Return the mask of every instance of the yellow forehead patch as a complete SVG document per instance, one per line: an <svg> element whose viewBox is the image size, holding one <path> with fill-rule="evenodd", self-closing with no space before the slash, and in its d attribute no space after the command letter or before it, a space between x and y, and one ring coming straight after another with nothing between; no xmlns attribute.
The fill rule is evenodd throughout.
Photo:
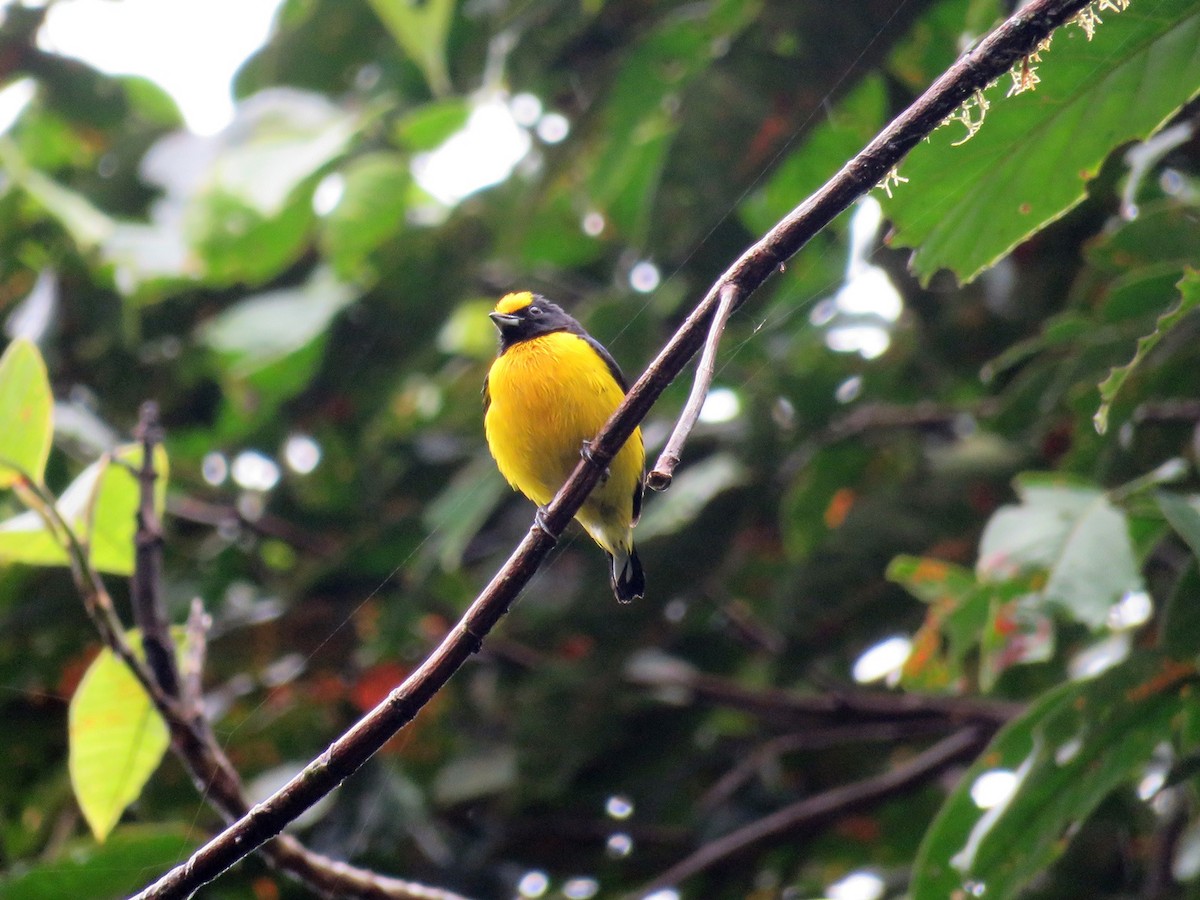
<svg viewBox="0 0 1200 900"><path fill-rule="evenodd" d="M501 314L508 315L531 304L533 300L533 294L528 291L508 293L500 299L495 307L495 311Z"/></svg>

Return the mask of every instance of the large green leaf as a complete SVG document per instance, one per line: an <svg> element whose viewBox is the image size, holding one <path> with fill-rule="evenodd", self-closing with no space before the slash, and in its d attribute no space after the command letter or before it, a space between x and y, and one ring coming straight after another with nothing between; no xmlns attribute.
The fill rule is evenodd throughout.
<svg viewBox="0 0 1200 900"><path fill-rule="evenodd" d="M712 65L715 53L755 19L760 4L735 0L719 0L706 8L704 16L696 16L692 10L676 11L662 25L644 37L623 64L601 118L609 135L601 153L591 161L588 177L589 200L625 234L641 240L651 219L652 201L671 142L679 126L679 117L665 99L679 96L695 77Z"/></svg>
<svg viewBox="0 0 1200 900"><path fill-rule="evenodd" d="M12 866L0 879L0 900L58 900L87 897L91 900L114 900L128 896L144 886L149 874L164 871L197 846L186 827L157 825L126 825L114 831L102 846L86 838L70 842L56 858Z"/></svg>
<svg viewBox="0 0 1200 900"><path fill-rule="evenodd" d="M115 826L124 811L139 795L169 746L169 731L144 690L123 662L105 647L89 667L70 702L69 713L69 768L72 786L82 812L97 840L103 842ZM140 649L140 636L131 634L131 642Z"/></svg>
<svg viewBox="0 0 1200 900"><path fill-rule="evenodd" d="M0 429L0 488L10 487L24 476L41 483L53 438L53 400L45 364L36 346L27 340L18 339L11 342L0 358L0 422L5 423Z"/></svg>
<svg viewBox="0 0 1200 900"><path fill-rule="evenodd" d="M122 575L132 574L134 566L134 541L139 493L139 484L130 470L140 466L142 455L141 445L128 445L115 451L115 460L106 457L90 465L67 487L56 504L60 514L83 544L88 547L90 562L98 571ZM56 534L47 529L44 519L37 511L30 510L0 523L0 561L49 566L66 565L69 559L66 547ZM156 446L155 466L158 476L155 487L155 503L160 515L165 503L168 462L165 448Z"/></svg>
<svg viewBox="0 0 1200 900"><path fill-rule="evenodd" d="M223 366L233 377L245 377L300 351L322 337L337 313L356 298L357 292L351 287L339 281L326 269L315 271L307 283L296 287L280 289L248 297L205 324L200 333L200 338L221 356Z"/></svg>
<svg viewBox="0 0 1200 900"><path fill-rule="evenodd" d="M387 28L396 42L420 69L433 93L440 96L450 93L451 87L446 60L447 41L455 9L455 0L368 0L371 6Z"/></svg>
<svg viewBox="0 0 1200 900"><path fill-rule="evenodd" d="M1106 379L1098 385L1101 401L1093 420L1098 432L1104 433L1107 428L1109 411L1115 398L1127 379L1167 334L1200 305L1200 272L1189 270L1179 284L1180 298L1173 307L1158 318L1154 331L1138 339L1135 353L1128 363L1112 369Z"/></svg>
<svg viewBox="0 0 1200 900"><path fill-rule="evenodd" d="M397 154L380 152L360 157L348 164L340 173L344 183L338 204L321 221L320 234L323 250L336 272L345 277L359 276L369 254L397 234L404 226L411 182L407 161Z"/></svg>
<svg viewBox="0 0 1200 900"><path fill-rule="evenodd" d="M62 185L26 162L15 147L6 139L0 139L0 164L11 178L52 217L57 220L81 249L92 250L101 245L112 233L114 222L85 196Z"/></svg>
<svg viewBox="0 0 1200 900"><path fill-rule="evenodd" d="M1158 492L1155 496L1155 501L1169 524L1185 542L1200 562L1200 496L1184 497L1174 493Z"/></svg>
<svg viewBox="0 0 1200 900"><path fill-rule="evenodd" d="M1107 14L1090 42L1076 26L1059 29L1037 72L1042 82L1032 91L1006 98L1008 77L987 92L991 107L979 132L963 144L964 126L952 122L913 150L900 169L909 182L883 204L895 227L893 244L917 248L912 261L913 270L926 282L940 268L951 268L963 282L971 280L1019 243L1075 206L1085 195L1085 187L1112 149L1127 141L1147 138L1200 89L1200 8L1191 0L1163 0L1154 4L1135 2L1121 14Z"/></svg>
<svg viewBox="0 0 1200 900"><path fill-rule="evenodd" d="M1110 503L1105 492L1093 486L1052 476L1026 474L1017 479L1015 487L1022 503L1003 507L991 517L981 538L977 571L982 580L1003 580L1025 571L1044 570L1047 578L1041 593L1045 601L1058 605L1077 620L1097 629L1104 624L1111 608L1126 592L1144 590L1126 516Z"/></svg>
<svg viewBox="0 0 1200 900"><path fill-rule="evenodd" d="M914 900L939 900L959 896L1004 900L1017 894L1035 873L1049 864L1062 850L1064 836L1084 820L1112 790L1139 777L1157 745L1171 739L1174 718L1189 705L1187 682L1195 678L1195 668L1146 652L1088 682L1067 684L1047 694L1027 712L1004 728L962 779L925 836L916 863L910 896ZM976 799L982 775L1008 773L1012 791L984 809Z"/></svg>

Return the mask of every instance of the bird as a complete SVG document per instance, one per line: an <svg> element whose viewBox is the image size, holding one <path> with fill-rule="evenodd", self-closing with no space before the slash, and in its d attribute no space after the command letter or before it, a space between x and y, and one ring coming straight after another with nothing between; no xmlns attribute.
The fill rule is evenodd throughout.
<svg viewBox="0 0 1200 900"><path fill-rule="evenodd" d="M503 477L539 508L539 516L576 467L580 454L588 455L590 442L624 398L628 385L611 354L560 306L531 291L504 294L489 315L499 332L499 350L484 381L484 422L487 445ZM604 475L576 513L574 518L610 558L610 584L617 600L624 604L645 596L645 576L633 543L632 530L640 515L643 497L645 452L640 429L634 431L610 463Z"/></svg>

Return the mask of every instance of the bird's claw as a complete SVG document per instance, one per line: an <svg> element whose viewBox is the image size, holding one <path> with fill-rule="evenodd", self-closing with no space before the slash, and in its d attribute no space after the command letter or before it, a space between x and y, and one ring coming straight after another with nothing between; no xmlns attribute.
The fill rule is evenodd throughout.
<svg viewBox="0 0 1200 900"><path fill-rule="evenodd" d="M581 450L581 456L590 463L594 465L597 464L590 440L583 440ZM605 466L601 474L601 484L606 483L610 475L610 468Z"/></svg>
<svg viewBox="0 0 1200 900"><path fill-rule="evenodd" d="M534 526L550 539L552 543L557 543L557 538L551 531L547 519L547 511L545 507L539 506L536 510L534 520Z"/></svg>

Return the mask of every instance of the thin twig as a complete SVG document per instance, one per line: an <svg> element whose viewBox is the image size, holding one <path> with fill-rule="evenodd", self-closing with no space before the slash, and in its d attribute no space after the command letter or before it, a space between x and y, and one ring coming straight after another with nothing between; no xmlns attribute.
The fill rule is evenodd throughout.
<svg viewBox="0 0 1200 900"><path fill-rule="evenodd" d="M154 675L143 661L134 651L126 638L124 626L116 612L114 603L97 571L92 567L87 549L74 530L58 510L55 497L43 486L27 478L17 487L26 494L22 501L41 518L51 533L55 534L65 550L72 579L83 601L85 610L95 626L103 642L126 666L149 696L159 712L178 711L173 698L163 693Z"/></svg>
<svg viewBox="0 0 1200 900"><path fill-rule="evenodd" d="M817 828L842 815L884 801L924 783L952 765L977 753L985 743L984 730L971 727L955 733L904 764L881 774L848 785L840 786L797 802L708 843L627 897L640 898L665 887L678 885L688 878L764 842L775 841Z"/></svg>
<svg viewBox="0 0 1200 900"><path fill-rule="evenodd" d="M149 651L145 628L158 630L170 668L154 667L154 675L167 698L175 702L159 705L159 711L169 725L174 750L186 766L202 796L230 822L246 814L251 809L236 771L217 740L203 709L201 681L209 619L199 599L193 602L187 628L188 640L182 673L182 691L162 595L163 544L161 528L154 505L155 484L159 475L152 463L161 438L156 405L149 401L142 406L137 436L143 445L143 464L136 473L139 487L138 526L133 580L134 608L143 631L143 646ZM273 840L262 849L269 865L288 873L321 895L344 900L464 900L457 895L441 889L386 876L313 852L292 836L284 835ZM162 671L167 671L175 686L172 690L163 681ZM98 582L100 577L91 570L91 580Z"/></svg>
<svg viewBox="0 0 1200 900"><path fill-rule="evenodd" d="M139 486L139 502L136 517L134 576L131 581L131 600L135 623L141 632L143 650L149 667L165 694L172 697L180 697L179 674L169 630L169 621L162 593L162 525L155 507L154 486L159 474L154 467L155 450L162 440L157 404L149 400L141 405L135 436L142 445L142 463L135 473Z"/></svg>
<svg viewBox="0 0 1200 900"><path fill-rule="evenodd" d="M727 801L748 782L767 766L783 756L795 753L851 744L908 741L945 732L951 728L950 722L934 719L869 722L806 729L802 732L777 736L746 752L740 752L738 761L705 792L696 805L700 811L711 811Z"/></svg>
<svg viewBox="0 0 1200 900"><path fill-rule="evenodd" d="M691 392L683 410L669 439L655 466L647 476L646 486L656 491L666 491L673 479L673 472L680 460L683 448L697 421L714 378L716 356L719 344L729 318L737 302L738 292L736 285L729 283L723 285L719 293L719 304L714 314L700 358Z"/></svg>
<svg viewBox="0 0 1200 900"><path fill-rule="evenodd" d="M212 619L206 611L200 598L194 596L190 609L185 631L184 654L181 663L181 698L192 717L203 715L202 675L207 654L207 641Z"/></svg>
<svg viewBox="0 0 1200 900"><path fill-rule="evenodd" d="M1024 704L967 697L941 696L834 688L820 694L801 693L779 688L750 688L731 679L692 670L685 667L665 667L637 675L632 680L647 687L681 689L708 703L731 707L779 724L810 725L834 720L843 724L850 722L899 722L926 719L940 720L952 725L975 723L1002 725L1025 710Z"/></svg>
<svg viewBox="0 0 1200 900"><path fill-rule="evenodd" d="M590 446L590 450L511 555L444 640L408 678L290 782L141 893L137 899L188 897L276 834L358 768L417 714L469 657L476 651L556 544L558 538L618 452L661 394L702 344L724 286L736 285L739 306L799 249L859 197L876 186L901 159L973 93L1005 74L1014 62L1027 55L1058 26L1068 20L1090 0L1033 0L957 61L927 91L816 192L742 255L717 281L638 380Z"/></svg>

